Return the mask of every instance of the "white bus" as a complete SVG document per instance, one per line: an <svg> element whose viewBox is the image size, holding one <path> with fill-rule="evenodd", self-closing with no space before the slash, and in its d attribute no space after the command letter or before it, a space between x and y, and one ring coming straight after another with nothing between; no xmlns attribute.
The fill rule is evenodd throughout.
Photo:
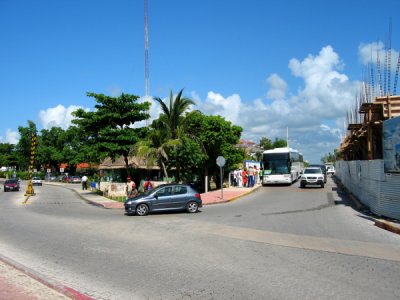
<svg viewBox="0 0 400 300"><path fill-rule="evenodd" d="M263 170L262 183L263 185L274 184L291 184L297 180L301 175L301 173L304 168L303 157L301 153L294 149L285 147L286 148L278 148L267 150L263 152L262 162Z"/></svg>

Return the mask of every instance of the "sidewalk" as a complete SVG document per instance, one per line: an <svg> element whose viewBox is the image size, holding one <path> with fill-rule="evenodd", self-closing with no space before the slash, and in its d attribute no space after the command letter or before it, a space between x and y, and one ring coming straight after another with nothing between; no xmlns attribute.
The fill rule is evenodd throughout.
<svg viewBox="0 0 400 300"><path fill-rule="evenodd" d="M107 209L124 209L124 203L112 200L105 197L89 190L83 190L80 184L57 183L53 182L45 182L42 184L61 186L69 189L74 191L84 200L94 205L103 207ZM221 199L221 190L215 190L204 193L201 194L203 205L207 205L230 202L235 200L256 190L262 186L257 184L255 187L249 188L229 187L223 189L223 199Z"/></svg>

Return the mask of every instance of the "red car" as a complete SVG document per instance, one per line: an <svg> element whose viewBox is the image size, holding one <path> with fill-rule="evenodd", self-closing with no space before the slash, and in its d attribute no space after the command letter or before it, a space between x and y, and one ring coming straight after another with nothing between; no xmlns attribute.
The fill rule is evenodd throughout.
<svg viewBox="0 0 400 300"><path fill-rule="evenodd" d="M20 185L18 180L16 179L9 179L5 181L4 186L4 192L11 191L19 191L20 189Z"/></svg>

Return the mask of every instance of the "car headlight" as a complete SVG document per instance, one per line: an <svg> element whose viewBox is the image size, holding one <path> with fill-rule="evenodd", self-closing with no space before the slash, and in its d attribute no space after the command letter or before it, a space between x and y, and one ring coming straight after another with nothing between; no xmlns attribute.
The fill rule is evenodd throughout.
<svg viewBox="0 0 400 300"><path fill-rule="evenodd" d="M134 201L126 201L126 204L129 205L133 204Z"/></svg>

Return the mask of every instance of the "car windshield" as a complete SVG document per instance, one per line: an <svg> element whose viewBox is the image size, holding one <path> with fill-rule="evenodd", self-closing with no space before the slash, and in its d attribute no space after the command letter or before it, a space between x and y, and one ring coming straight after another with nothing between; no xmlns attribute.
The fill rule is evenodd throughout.
<svg viewBox="0 0 400 300"><path fill-rule="evenodd" d="M322 173L321 169L316 168L314 169L305 169L304 174L320 174Z"/></svg>
<svg viewBox="0 0 400 300"><path fill-rule="evenodd" d="M4 183L11 184L15 184L19 182L16 180L6 180L6 182Z"/></svg>

